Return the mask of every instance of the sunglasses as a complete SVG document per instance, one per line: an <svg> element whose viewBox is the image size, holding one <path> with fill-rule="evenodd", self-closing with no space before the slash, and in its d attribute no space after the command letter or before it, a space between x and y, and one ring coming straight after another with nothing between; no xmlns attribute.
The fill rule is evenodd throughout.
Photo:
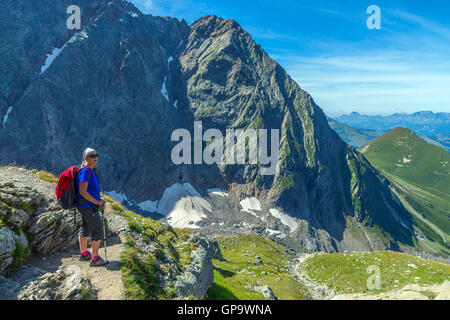
<svg viewBox="0 0 450 320"><path fill-rule="evenodd" d="M89 158L98 158L98 154L92 154L87 157Z"/></svg>

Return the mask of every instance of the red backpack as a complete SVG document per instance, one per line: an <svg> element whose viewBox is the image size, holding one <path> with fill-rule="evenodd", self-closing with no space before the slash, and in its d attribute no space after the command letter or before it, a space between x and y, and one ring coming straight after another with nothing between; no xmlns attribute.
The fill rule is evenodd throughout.
<svg viewBox="0 0 450 320"><path fill-rule="evenodd" d="M71 166L60 174L58 182L56 188L56 197L63 209L68 209L75 208L76 204L77 196L78 192L76 188L76 178L79 171L81 170L82 166ZM88 167L89 171L89 180L91 176L91 170Z"/></svg>

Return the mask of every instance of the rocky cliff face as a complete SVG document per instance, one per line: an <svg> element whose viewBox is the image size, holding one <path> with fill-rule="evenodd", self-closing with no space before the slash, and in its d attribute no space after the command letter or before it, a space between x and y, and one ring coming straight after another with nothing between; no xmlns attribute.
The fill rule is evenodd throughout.
<svg viewBox="0 0 450 320"><path fill-rule="evenodd" d="M36 8L24 0L6 0L0 5L2 85L0 111L6 120L0 130L0 161L41 168L58 173L68 166L81 161L80 154L85 146L94 146L101 155L99 169L104 190L126 195L126 203L168 216L191 227L246 228L275 235L290 234L309 249L330 251L349 250L399 249L398 242L413 246L413 234L409 216L365 158L348 146L330 129L324 114L311 97L294 82L280 65L273 61L237 22L207 15L189 26L182 20L141 14L133 5L121 0L75 1L50 1ZM194 119L202 121L204 129L215 128L224 132L228 128L281 129L280 159L274 176L262 176L258 174L259 165L174 165L170 157L173 144L170 140L173 130L183 127L193 132ZM69 4L80 4L83 16L83 30L68 31L65 25L65 10ZM172 197L163 201L174 188L184 188L187 196ZM185 197L205 202L176 203ZM15 21L23 21L24 28L15 27ZM56 57L50 65L48 58L49 53ZM212 188L223 190L208 192Z"/></svg>

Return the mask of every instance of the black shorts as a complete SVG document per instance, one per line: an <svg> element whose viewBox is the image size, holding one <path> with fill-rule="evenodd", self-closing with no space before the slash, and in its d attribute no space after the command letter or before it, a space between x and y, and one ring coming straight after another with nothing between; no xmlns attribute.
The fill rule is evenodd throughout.
<svg viewBox="0 0 450 320"><path fill-rule="evenodd" d="M80 236L85 237L89 237L90 235L92 241L101 240L103 235L103 228L101 216L99 211L98 206L94 206L90 207L76 207L81 214L82 218L81 227L79 233Z"/></svg>

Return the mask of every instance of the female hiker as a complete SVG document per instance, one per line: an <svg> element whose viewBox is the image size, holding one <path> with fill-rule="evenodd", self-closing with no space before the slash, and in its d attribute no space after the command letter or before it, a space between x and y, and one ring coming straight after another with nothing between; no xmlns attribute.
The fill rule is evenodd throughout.
<svg viewBox="0 0 450 320"><path fill-rule="evenodd" d="M79 232L80 258L81 261L90 261L90 266L100 266L106 264L104 260L99 255L99 248L103 233L103 224L99 211L99 207L104 206L105 202L100 197L100 184L94 169L98 161L98 156L97 151L91 148L86 148L83 153L83 158L82 167L78 172L76 181L78 193L77 196L77 207L82 217L81 227ZM87 250L87 244L89 235L91 238L91 249L92 253Z"/></svg>

